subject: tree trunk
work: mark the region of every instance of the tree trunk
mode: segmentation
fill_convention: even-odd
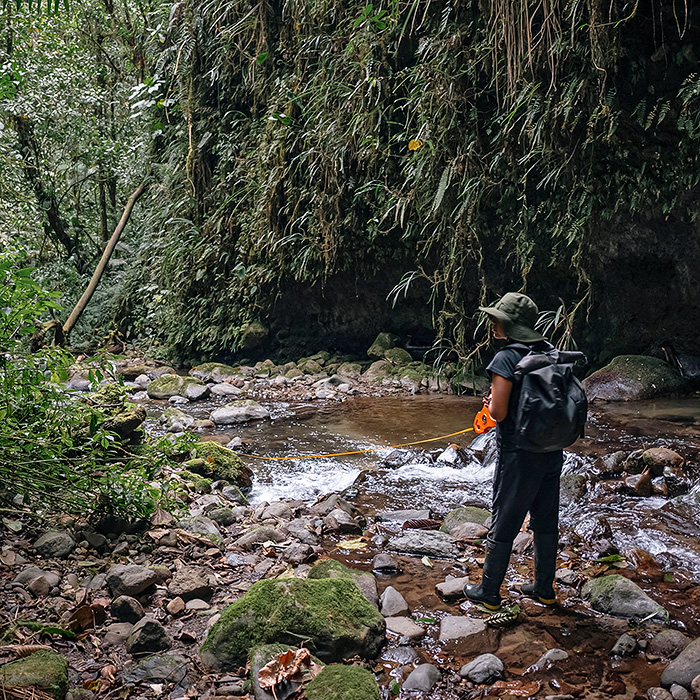
[[[126,225],[129,219],[135,204],[138,199],[144,192],[147,184],[144,182],[134,191],[128,200],[121,218],[105,249],[92,277],[88,286],[63,326],[63,334],[66,339],[78,320],[83,311],[89,302],[100,281],[113,252]]]

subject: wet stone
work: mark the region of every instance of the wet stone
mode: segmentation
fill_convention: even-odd
[[[661,684],[666,687],[676,684],[680,685],[686,688],[690,688],[691,683],[696,676],[700,675],[700,637],[691,642],[666,668],[663,672],[661,678]]]
[[[610,655],[622,657],[633,655],[637,649],[637,641],[628,634],[625,633],[619,637],[611,650]]]
[[[118,597],[111,603],[111,613],[114,618],[120,621],[125,622],[135,623],[145,616],[145,612],[140,602],[132,597],[123,595]]]
[[[375,556],[372,561],[372,570],[383,573],[393,573],[401,570],[400,564],[395,558],[388,554],[380,553]]]
[[[403,596],[392,586],[388,586],[383,592],[379,598],[381,614],[386,617],[392,617],[401,615],[409,612],[409,607]]]
[[[670,687],[669,691],[671,695],[674,700],[691,700],[691,695],[689,691],[678,684],[674,684]],[[692,689],[692,682],[691,687]]]
[[[558,583],[572,587],[577,587],[581,578],[579,574],[571,569],[567,568],[557,569],[555,575],[555,579]]]
[[[430,519],[430,510],[398,510],[396,511],[384,511],[377,513],[376,518],[377,522],[393,522],[401,524],[409,520],[413,520]]]
[[[310,545],[302,543],[294,543],[283,552],[282,557],[286,562],[296,566],[297,565],[307,562],[314,558],[315,554],[313,547]]]
[[[223,507],[219,508],[216,508],[209,511],[208,515],[217,525],[226,526],[233,524],[236,520],[234,513],[230,508]]]
[[[480,635],[486,631],[486,626],[483,620],[470,618],[463,616],[448,616],[442,619],[440,626],[439,642],[459,641],[475,635]]]
[[[661,618],[665,617],[665,610],[661,605],[652,599],[636,584],[628,579],[616,574],[613,574],[590,580],[582,588],[582,598],[590,603],[593,609],[601,612],[628,618],[644,618],[650,615]]]
[[[457,556],[458,553],[455,544],[455,539],[447,533],[435,531],[417,531],[407,531],[401,536],[390,539],[388,543],[388,547],[395,551],[423,556],[423,555],[447,558]]]
[[[502,677],[504,669],[503,663],[499,658],[492,654],[482,654],[461,668],[459,673],[461,677],[466,678],[476,684],[490,684]]]
[[[569,654],[565,650],[557,648],[546,650],[534,665],[534,670],[547,670],[557,662],[565,660],[569,658]]]
[[[413,670],[403,684],[402,688],[405,690],[416,690],[426,693],[430,692],[435,685],[441,680],[441,674],[439,669],[431,664],[421,664]]]
[[[405,617],[389,617],[385,619],[387,631],[402,637],[406,637],[410,639],[417,639],[422,638],[425,634],[425,629]]]
[[[453,599],[462,598],[464,595],[464,586],[469,583],[469,577],[461,577],[459,578],[448,578],[442,583],[435,585],[436,590],[441,597],[445,599]]]
[[[659,687],[652,687],[647,692],[647,698],[650,700],[673,700],[673,697],[669,691],[663,688]]]
[[[691,640],[679,630],[668,629],[663,630],[653,637],[649,644],[649,653],[667,659],[674,659],[687,647]]]

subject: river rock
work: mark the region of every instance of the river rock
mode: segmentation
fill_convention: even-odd
[[[659,687],[648,688],[647,695],[648,700],[673,700],[673,697],[669,691],[663,688]]]
[[[181,529],[194,534],[202,535],[211,540],[212,544],[220,545],[222,541],[221,532],[216,524],[210,518],[203,516],[195,516],[180,521],[179,525]]]
[[[386,351],[396,347],[398,336],[387,332],[380,332],[370,347],[367,351],[367,355],[369,358],[379,360],[385,358]]]
[[[233,381],[241,378],[241,374],[240,370],[229,365],[213,362],[208,363],[204,363],[192,368],[189,372],[189,375],[198,379],[204,382],[210,382],[219,383]]]
[[[254,400],[247,399],[233,401],[215,410],[211,413],[210,418],[217,426],[226,425],[230,425],[268,418],[270,414],[269,410]]]
[[[295,567],[296,566],[308,562],[316,558],[316,553],[313,547],[310,545],[298,542],[291,545],[283,551],[282,556],[283,560]]]
[[[384,358],[390,362],[395,366],[402,367],[412,363],[413,359],[409,352],[402,348],[396,347],[395,348],[391,348],[385,351]]]
[[[569,654],[565,650],[557,648],[552,648],[543,653],[538,660],[533,666],[532,669],[538,671],[547,670],[557,662],[565,660],[569,658]]]
[[[144,617],[145,613],[141,603],[133,597],[126,595],[120,595],[112,602],[110,607],[112,616],[116,619],[123,622],[135,623]]]
[[[364,382],[373,383],[380,383],[384,380],[392,376],[393,365],[388,360],[382,359],[371,364],[369,368],[362,374],[361,378]]]
[[[566,509],[571,505],[580,501],[586,494],[588,487],[587,477],[582,474],[571,473],[562,476],[560,480],[560,504],[562,509]]]
[[[351,665],[330,665],[323,668],[320,673],[307,684],[304,691],[307,700],[354,700],[381,700],[381,695],[379,687],[372,672],[359,666]]]
[[[483,539],[488,535],[488,528],[477,523],[464,523],[453,528],[450,533],[456,540],[463,541],[469,541]]]
[[[610,652],[611,657],[612,656],[624,657],[633,655],[636,651],[638,647],[637,640],[632,637],[628,634],[624,632],[615,643]]]
[[[677,394],[685,390],[687,384],[669,364],[657,358],[638,355],[626,355],[616,357],[606,366],[592,374],[583,381],[588,400],[630,401]]]
[[[290,521],[282,526],[284,530],[291,536],[303,543],[312,546],[317,545],[319,538],[313,528],[313,518],[301,517]]]
[[[30,581],[27,585],[27,589],[37,598],[46,597],[50,592],[52,588],[47,579],[43,576],[37,576]]]
[[[411,640],[421,639],[426,633],[424,628],[417,624],[407,617],[399,616],[401,617],[389,617],[385,618],[386,630],[401,637],[406,637]]]
[[[678,684],[673,684],[669,690],[673,700],[692,700],[690,692]],[[693,691],[693,695],[696,700],[700,697],[700,676],[691,682],[691,690]]]
[[[455,538],[445,532],[416,530],[414,531],[406,531],[401,535],[390,539],[387,545],[388,548],[394,551],[422,556],[424,555],[447,558],[459,556],[455,543]]]
[[[157,581],[157,575],[152,569],[142,566],[134,564],[124,565],[120,564],[111,568],[107,573],[106,578],[106,582],[115,597],[123,595],[133,596],[143,592]]]
[[[442,619],[440,625],[439,642],[461,642],[475,635],[481,635],[486,632],[486,626],[483,620],[471,618],[464,616],[447,616]]]
[[[27,689],[27,697],[35,697],[34,693],[31,689],[49,690],[56,700],[63,700],[68,690],[68,662],[62,655],[50,650],[43,649],[25,657],[0,666],[0,689],[15,687]]]
[[[218,507],[208,512],[208,517],[218,525],[226,527],[236,522],[236,518],[232,509],[227,507]]]
[[[590,603],[593,609],[603,613],[634,619],[644,618],[650,615],[663,619],[667,614],[664,608],[658,603],[652,599],[635,583],[621,575],[613,574],[590,580],[582,588],[582,598]]]
[[[469,583],[469,577],[461,577],[457,578],[453,577],[449,577],[442,583],[435,585],[436,590],[441,597],[448,600],[460,598],[464,597],[464,586]]]
[[[383,592],[380,597],[380,611],[383,616],[388,617],[398,616],[409,612],[409,607],[403,596],[392,586],[388,586]]]
[[[438,668],[433,665],[425,663],[418,666],[412,671],[402,685],[403,690],[414,690],[426,693],[430,692],[433,688],[441,679],[441,674]]]
[[[168,407],[162,415],[159,420],[167,432],[183,432],[192,427],[195,421],[194,417],[175,407]]]
[[[366,658],[374,658],[383,644],[385,629],[384,620],[376,608],[369,603],[355,583],[347,579],[290,579],[262,580],[254,583],[244,596],[224,609],[218,621],[212,626],[200,651],[204,662],[220,670],[232,670],[244,663],[249,649],[272,641],[296,644],[300,638],[307,637],[313,640],[318,657],[327,661],[349,658],[357,654]]]
[[[244,534],[235,541],[235,546],[245,549],[249,549],[268,541],[276,543],[281,543],[287,539],[286,535],[281,530],[266,526],[253,528]]]
[[[53,531],[44,534],[35,542],[34,547],[41,556],[47,558],[63,558],[72,552],[76,545],[76,543],[69,533],[62,531]]]
[[[146,652],[150,653],[163,650],[170,647],[170,641],[164,627],[157,621],[149,617],[144,617],[132,627],[126,642],[126,648],[129,653],[134,654],[138,654]]]
[[[103,646],[107,648],[116,646],[120,646],[125,643],[134,625],[130,623],[113,623],[107,626],[103,640]]]
[[[685,648],[675,659],[671,661],[662,674],[661,679],[661,685],[667,688],[673,684],[677,684],[689,689],[694,678],[700,674],[700,637],[689,643]]]
[[[691,640],[684,634],[678,630],[666,629],[661,631],[652,638],[649,644],[649,653],[667,659],[674,659],[688,646]]]
[[[175,597],[180,597],[183,601],[188,601],[195,598],[209,600],[213,594],[213,589],[211,584],[209,575],[204,571],[198,568],[190,566],[184,566],[175,573],[171,582],[168,587],[168,592]]]
[[[124,671],[122,678],[125,683],[131,685],[138,682],[149,683],[172,683],[177,686],[187,685],[186,680],[190,664],[186,657],[176,653],[168,653],[166,654],[155,654],[144,659],[131,668]]]
[[[191,459],[182,465],[189,470],[201,474],[206,477],[219,480],[224,480],[240,488],[247,489],[252,485],[252,471],[235,452],[213,441],[207,440],[195,443],[191,450]]]
[[[150,398],[160,400],[169,400],[170,398],[178,396],[189,399],[195,397],[200,398],[204,398],[209,395],[209,389],[201,380],[191,377],[184,377],[174,374],[167,374],[150,382],[147,388],[147,392]]]
[[[32,566],[25,569],[14,577],[13,582],[14,583],[22,585],[26,585],[34,579],[38,577],[43,577],[48,583],[51,588],[59,585],[61,579],[57,574],[40,569],[39,567]]]
[[[478,524],[483,527],[490,515],[489,511],[480,508],[469,506],[461,506],[449,512],[445,518],[440,528],[442,532],[453,534],[453,530],[466,523]]]
[[[504,667],[502,661],[496,656],[492,654],[482,654],[461,668],[459,673],[462,678],[466,678],[476,684],[490,684],[503,677]]]
[[[372,559],[372,570],[382,573],[395,573],[401,571],[401,566],[397,560],[389,554],[379,553]]]
[[[642,455],[643,462],[651,471],[654,476],[662,476],[666,467],[674,469],[681,467],[685,463],[683,457],[676,452],[670,449],[662,447],[658,447],[645,450]]]
[[[365,597],[375,608],[378,604],[378,593],[376,579],[371,573],[349,567],[333,559],[324,559],[311,567],[307,575],[307,579],[325,579],[329,578],[334,579],[338,578],[353,581],[359,588]]]
[[[691,689],[694,700],[700,700],[700,675],[695,677],[691,683]]]
[[[343,510],[336,509],[323,518],[323,526],[325,532],[332,532],[339,531],[348,534],[362,534],[362,527],[350,515]]]
[[[651,495],[652,486],[650,470],[646,469],[640,474],[636,475],[632,475],[626,478],[624,482],[626,487],[635,495],[641,497],[647,497]]]

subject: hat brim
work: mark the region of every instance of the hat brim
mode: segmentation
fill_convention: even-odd
[[[501,311],[492,307],[479,307],[479,310],[500,321],[503,325],[503,330],[508,338],[515,341],[529,343],[541,341],[546,339],[543,335],[526,325],[514,322],[508,315]]]

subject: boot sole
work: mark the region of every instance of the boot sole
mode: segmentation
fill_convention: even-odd
[[[545,605],[552,606],[557,604],[557,598],[547,598],[539,596],[535,594],[522,593],[527,597],[533,600],[535,600]]]

